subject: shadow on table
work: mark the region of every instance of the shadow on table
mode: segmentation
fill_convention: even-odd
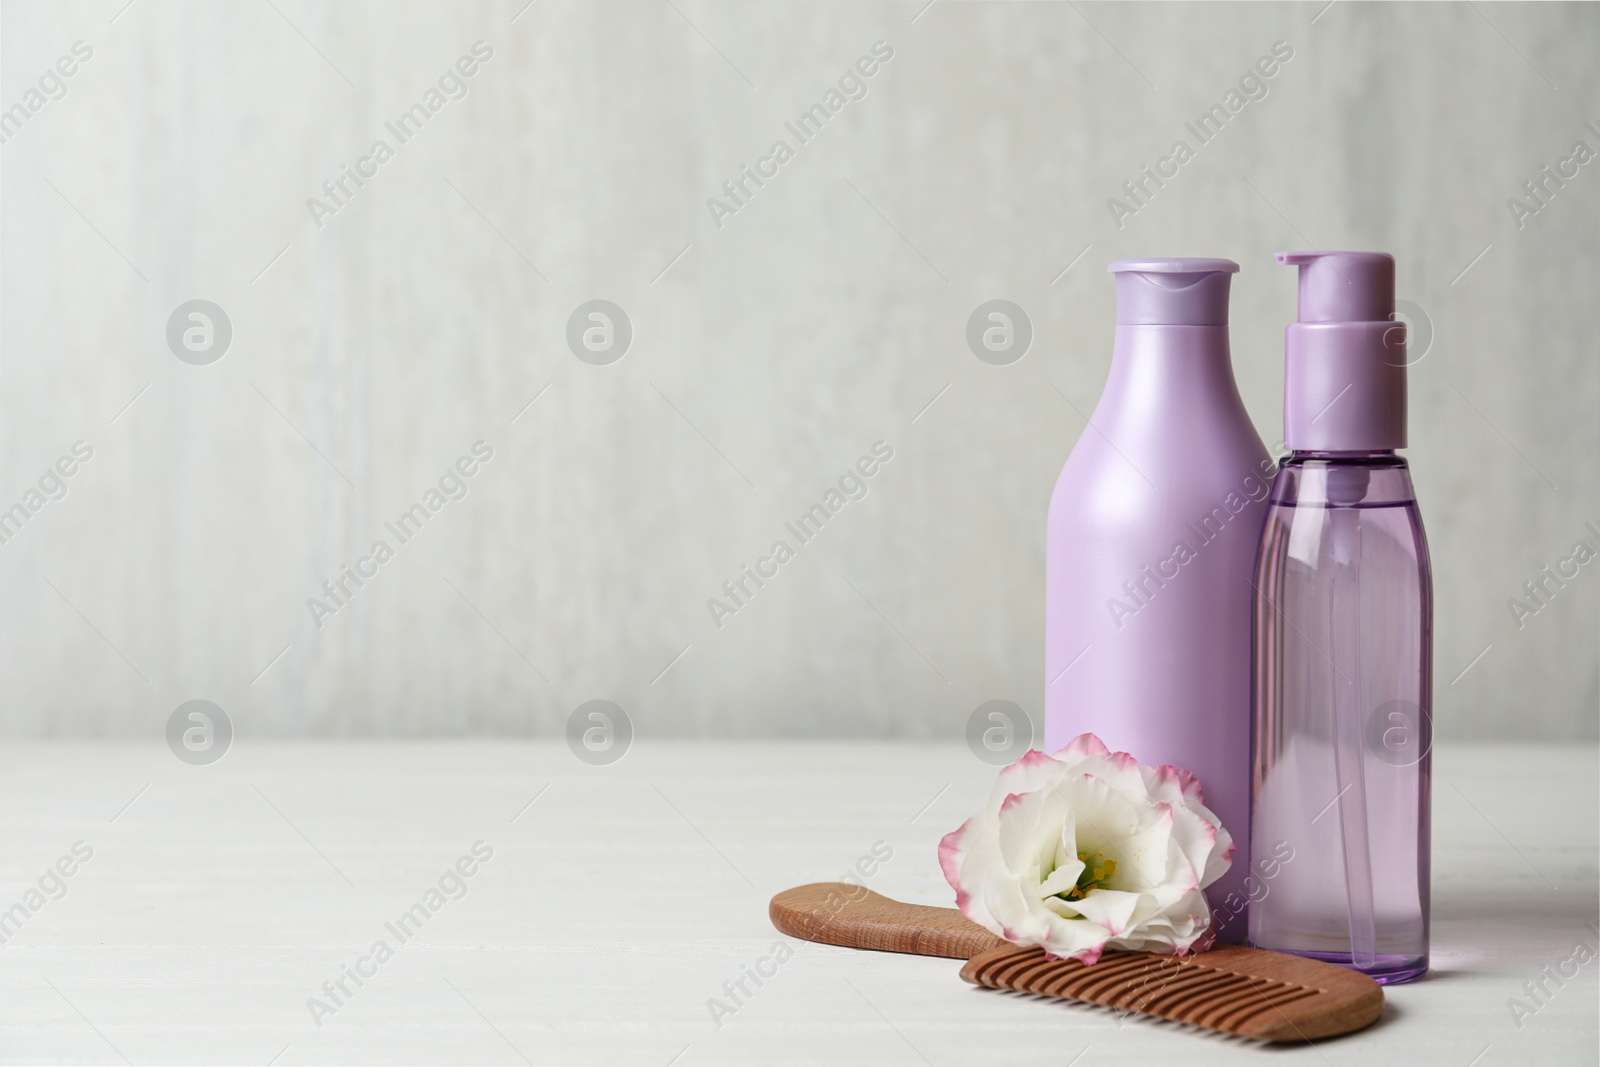
[[[1431,954],[1435,965],[1423,981],[1438,982],[1469,974],[1507,974],[1529,961],[1546,961],[1570,955],[1580,943],[1600,949],[1600,927],[1596,921],[1600,900],[1591,878],[1568,876],[1560,888],[1545,887],[1543,893],[1531,894],[1496,889],[1488,876],[1482,885],[1455,884],[1433,897]]]

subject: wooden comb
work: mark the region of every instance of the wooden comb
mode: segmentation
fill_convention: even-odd
[[[960,976],[969,983],[994,989],[1077,1000],[1267,1042],[1292,1042],[1340,1035],[1370,1026],[1383,1012],[1382,988],[1369,976],[1325,962],[1232,945],[1181,958],[1145,952],[1106,951],[1095,965],[1046,958],[1042,949],[1009,944],[954,910],[903,903],[846,883],[817,883],[777,893],[768,907],[772,922],[782,933],[806,940],[849,947],[966,959]]]

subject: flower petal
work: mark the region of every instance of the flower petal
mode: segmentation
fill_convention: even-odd
[[[986,808],[992,813],[997,813],[1006,796],[1019,793],[1033,792],[1045,787],[1065,774],[1067,766],[1037,750],[1030,749],[1017,760],[1001,769],[991,790]]]
[[[1112,937],[1121,936],[1131,923],[1142,898],[1141,893],[1102,889],[1093,889],[1083,899],[1062,902],[1067,912],[1074,913],[1106,929]]]
[[[1042,867],[1048,862],[1053,862],[1060,832],[1062,803],[1051,790],[1009,795],[1002,804],[999,821],[998,842],[1002,860],[1010,873],[1020,877],[1031,877],[1032,884],[1038,884],[1043,878]]]
[[[1070,764],[1089,756],[1110,756],[1110,751],[1098,737],[1091,732],[1078,735],[1054,755],[1056,759]]]

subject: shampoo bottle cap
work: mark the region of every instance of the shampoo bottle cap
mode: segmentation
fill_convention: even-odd
[[[1232,260],[1204,258],[1119,259],[1109,265],[1108,271],[1116,275],[1117,303],[1116,323],[1120,325],[1192,325],[1227,326],[1230,275],[1240,269]]]

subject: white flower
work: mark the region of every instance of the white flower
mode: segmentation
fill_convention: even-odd
[[[1145,767],[1127,753],[1111,753],[1094,734],[1082,734],[1053,757],[1032,750],[1000,772],[983,811],[943,838],[939,851],[944,876],[956,891],[958,907],[968,918],[1012,943],[1042,946],[1049,955],[1094,964],[1106,947],[1180,954],[1209,947],[1211,915],[1203,890],[1229,869],[1234,847],[1231,836],[1204,804],[1199,782],[1191,773],[1168,766]]]

